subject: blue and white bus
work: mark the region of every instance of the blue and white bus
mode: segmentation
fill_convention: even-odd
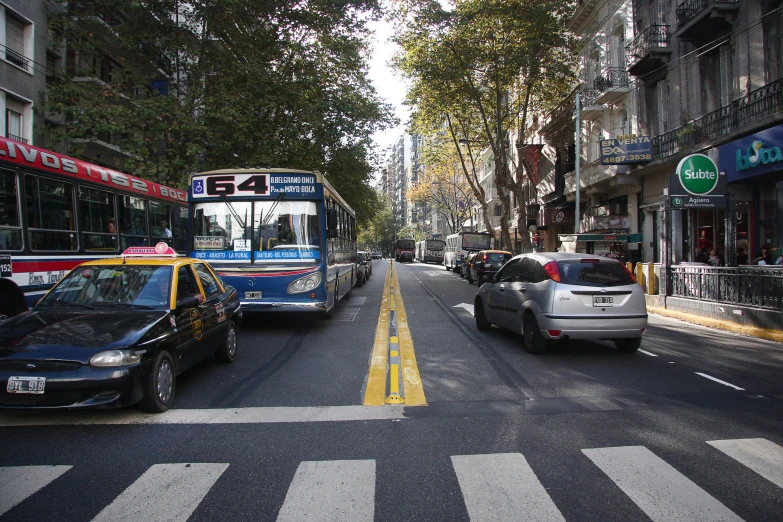
[[[189,221],[191,236],[190,257],[208,260],[225,282],[237,289],[243,309],[247,311],[304,311],[319,312],[330,316],[337,301],[349,295],[356,278],[356,226],[355,213],[328,182],[321,173],[280,168],[219,170],[192,175],[189,184]]]

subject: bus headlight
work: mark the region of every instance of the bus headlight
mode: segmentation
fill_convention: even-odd
[[[311,291],[313,289],[319,286],[322,280],[322,272],[316,271],[294,281],[289,284],[287,290],[287,294],[293,294]]]

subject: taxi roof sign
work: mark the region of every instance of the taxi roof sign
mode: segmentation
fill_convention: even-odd
[[[124,257],[156,257],[167,256],[174,257],[178,256],[177,252],[170,247],[166,242],[159,242],[154,246],[132,246],[127,248],[121,255]]]

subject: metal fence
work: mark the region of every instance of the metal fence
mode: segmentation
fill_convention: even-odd
[[[725,267],[681,266],[670,267],[670,290],[668,294],[672,296],[707,301],[775,310],[783,310],[783,267],[767,266]]]

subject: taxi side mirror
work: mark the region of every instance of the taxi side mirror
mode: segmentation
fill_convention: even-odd
[[[200,302],[197,296],[188,296],[190,297],[185,297],[176,301],[176,309],[180,310],[184,308],[195,308],[199,306]]]

